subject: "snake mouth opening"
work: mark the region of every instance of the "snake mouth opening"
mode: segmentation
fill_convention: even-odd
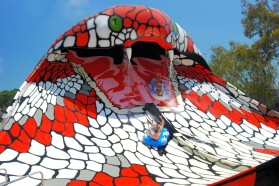
[[[131,47],[132,50],[131,61],[133,65],[136,62],[132,59],[136,58],[141,57],[139,58],[144,58],[158,60],[162,60],[162,57],[160,56],[166,56],[166,52],[158,43],[152,42],[135,42]]]
[[[101,48],[94,49],[80,48],[71,48],[70,50],[75,51],[77,56],[81,58],[86,58],[96,56],[105,56],[113,58],[115,66],[123,63],[123,59],[128,56],[125,56],[125,49],[124,47],[120,45],[116,45],[116,46],[109,48],[105,49]],[[131,54],[131,60],[130,60],[132,65],[136,65],[135,61],[132,59],[138,57],[152,59],[157,60],[161,60],[161,56],[162,56],[166,55],[166,51],[158,44],[155,42],[145,42],[139,41],[134,43],[131,47],[132,51]],[[66,49],[67,52],[69,49]]]
[[[94,80],[98,88],[115,107],[122,108],[130,108],[144,105],[147,103],[154,103],[160,106],[176,106],[177,104],[176,97],[173,90],[173,86],[169,80],[169,71],[170,61],[165,50],[157,43],[143,42],[136,42],[131,46],[132,54],[130,59],[128,58],[124,48],[118,46],[107,49],[68,49],[66,57],[68,60],[74,63],[79,64],[83,67],[85,72]],[[168,98],[164,100],[157,100],[153,98],[150,91],[149,82],[156,77],[159,72],[160,77],[166,86],[166,90],[169,94]]]

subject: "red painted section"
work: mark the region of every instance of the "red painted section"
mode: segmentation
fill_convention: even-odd
[[[138,27],[137,32],[138,37],[139,36],[143,36],[144,32],[145,32],[146,26],[145,24],[142,24]]]
[[[228,114],[226,116],[230,119],[232,119],[232,123],[233,122],[237,124],[241,124],[242,123],[242,119],[246,117],[245,116],[244,114],[240,112],[236,109],[232,107],[232,111]]]
[[[103,185],[112,186],[113,184],[113,177],[110,176],[102,172],[99,173],[91,180],[101,185]]]
[[[31,139],[26,133],[24,130],[21,130],[21,133],[19,137],[17,138],[20,140],[24,143],[26,144],[30,144],[31,140]]]
[[[253,149],[257,152],[268,154],[270,155],[277,156],[279,155],[279,150],[265,149],[254,148],[256,149]]]
[[[65,126],[64,123],[60,122],[56,120],[54,120],[52,128],[52,130],[59,133],[64,131],[65,130]]]
[[[135,106],[144,105],[148,102],[151,101],[161,106],[176,106],[177,104],[176,96],[174,94],[173,87],[168,80],[168,76],[169,76],[167,68],[169,61],[162,56],[162,60],[154,60],[140,57],[134,58],[137,64],[129,66],[130,71],[127,71],[128,65],[126,62],[118,65],[114,65],[113,59],[109,57],[90,57],[84,58],[80,57],[73,51],[68,51],[67,58],[71,61],[76,62],[82,65],[87,72],[96,83],[101,92],[103,92],[110,102],[114,105],[119,108],[130,108]],[[151,95],[148,85],[152,78],[156,78],[156,72],[160,72],[162,81],[166,84],[169,95],[169,99],[162,101],[155,100]],[[86,107],[83,107],[81,102],[75,101],[76,110],[85,115],[87,111]],[[110,77],[113,73],[113,78]]]
[[[28,151],[30,147],[30,145],[24,143],[18,140],[16,140],[10,145],[9,146],[10,148],[16,151],[21,153],[28,152]]]
[[[141,179],[141,185],[143,186],[147,185],[152,186],[160,186],[160,184],[153,181],[152,178],[151,178],[147,176],[142,176]]]
[[[216,100],[213,102],[207,95],[200,96],[196,93],[192,91],[188,95],[184,90],[180,89],[182,97],[187,99],[191,101],[197,108],[205,113],[208,111],[215,117],[219,119],[221,115],[225,115],[228,118],[233,122],[237,124],[243,124],[243,119],[247,121],[260,129],[260,123],[270,127],[277,131],[278,128],[277,124],[267,116],[263,116],[257,113],[252,111],[248,111],[242,108],[236,109],[232,107],[229,111],[220,101]],[[174,66],[180,76],[186,77],[190,79],[195,79],[201,83],[203,82],[216,83],[222,86],[226,87],[226,81],[203,67],[202,65],[196,64],[192,66]]]
[[[92,182],[91,183],[90,181],[89,186],[101,186],[99,184]]]
[[[34,139],[38,142],[45,145],[45,146],[49,146],[51,143],[52,136],[48,133],[46,133],[42,131],[39,129],[38,128],[36,135]]]
[[[143,6],[137,6],[135,10],[137,11],[132,11],[127,13],[127,17],[128,17],[132,20],[133,20],[137,21],[136,17],[139,12],[146,10],[147,7]]]
[[[18,123],[16,121],[11,128],[10,131],[13,136],[16,137],[20,134],[20,127]]]
[[[94,104],[89,105],[87,107],[87,112],[89,113],[87,113],[89,117],[94,118],[98,117],[97,116],[96,105]]]
[[[65,97],[64,100],[65,107],[72,111],[76,110],[75,109],[75,105],[74,100],[67,97]]]
[[[140,180],[138,178],[122,177],[117,177],[119,178],[115,178],[115,185],[120,186],[136,186],[140,184]]]
[[[87,117],[88,116],[79,112],[76,112],[76,115],[79,120],[79,124],[81,124],[87,127],[89,126],[89,122]]]
[[[67,121],[68,122],[73,123],[78,122],[78,119],[75,114],[72,114],[74,113],[70,110],[66,108],[68,107],[65,107],[64,109]]]
[[[127,13],[132,11],[133,10],[134,12],[133,7],[129,6],[124,6],[122,7],[117,7],[113,9],[114,13],[114,14],[118,15],[123,18],[124,18],[128,15],[126,15]]]
[[[64,36],[66,37],[67,36],[73,36],[75,33],[74,34],[73,30],[68,30]],[[57,39],[58,41],[60,40],[58,39]],[[62,36],[61,38],[63,38]]]
[[[65,123],[65,130],[61,133],[63,136],[74,137],[75,135],[75,133],[73,123]]]
[[[167,33],[165,29],[161,28],[160,29],[159,27],[160,31],[162,37],[166,37],[167,35]]]
[[[148,22],[149,25],[155,27],[153,28],[157,28],[158,24],[159,23],[155,20],[157,19],[150,19]]]
[[[121,173],[121,176],[133,177],[137,177],[138,176],[138,172],[137,174],[132,168],[124,168],[122,169],[120,175]]]
[[[208,185],[209,186],[253,186],[255,185],[256,175],[255,168],[251,168],[247,170],[233,176],[225,179]]]
[[[278,127],[279,124],[279,118],[268,116],[266,116],[266,118],[278,124],[277,125]]]
[[[156,37],[160,37],[161,36],[160,29],[157,27],[153,27],[153,31],[152,36]]]
[[[38,83],[42,80],[45,81],[49,81],[53,83],[57,83],[57,79],[59,78],[63,79],[63,78],[71,76],[75,74],[75,73],[71,64],[66,62],[65,63],[57,62],[48,62],[45,60],[43,60],[40,65],[40,66],[37,70],[32,73],[31,72],[32,76],[31,75],[27,78],[27,82],[31,83],[35,82]]]
[[[76,45],[79,47],[86,46],[89,40],[89,36],[88,32],[83,32],[85,33],[77,33]]]
[[[194,51],[193,48],[193,42],[191,38],[187,37],[188,42],[187,40],[188,46],[188,50],[189,52],[193,52]]]
[[[144,166],[138,165],[136,164],[132,164],[131,168],[135,171],[141,175],[148,175],[149,174]]]
[[[267,121],[266,120],[266,125],[271,128],[275,130],[278,130],[278,123],[275,123],[273,119],[271,120],[267,120],[271,118],[270,117],[266,117]]]
[[[113,15],[114,13],[114,9],[110,8],[112,9],[108,9],[102,12],[102,14],[107,15]],[[94,15],[91,17],[96,17]]]
[[[80,25],[76,25],[75,27],[74,25],[73,31],[76,33],[80,32]]]
[[[190,79],[195,79],[199,82],[201,83],[203,82],[216,83],[222,86],[226,86],[226,81],[218,76],[214,74],[209,70],[205,68],[202,65],[198,64],[194,64],[196,65],[188,66],[174,66],[175,69],[179,75]]]
[[[137,30],[139,25],[140,24],[136,21],[133,22],[133,27]]]
[[[166,19],[166,17],[162,15],[163,14],[157,11],[159,10],[153,9],[155,11],[152,11],[152,16],[157,23],[158,21],[158,25],[161,27],[167,26],[166,25],[166,24],[170,24],[170,19],[168,16]]]
[[[64,106],[54,105],[54,118],[56,119],[55,122],[59,122],[61,123],[66,122],[66,118],[64,110]]]
[[[149,25],[145,31],[145,34],[144,35],[148,37],[148,36],[152,36],[153,34],[153,28],[150,26]]]
[[[4,145],[0,145],[0,154],[5,150],[5,146]]]
[[[131,27],[133,22],[132,21],[131,19],[127,18],[125,18],[123,24],[124,27],[127,28]]]
[[[86,106],[85,104],[84,104],[80,101],[76,99],[74,102],[75,103],[75,107],[76,111],[80,112],[82,114],[86,114],[87,113]]]
[[[29,118],[26,122],[23,127],[26,133],[32,138],[34,138],[34,137],[36,133],[37,126],[36,122],[34,118]]]
[[[257,127],[259,128],[260,127],[260,123],[259,122],[253,113],[241,108],[241,110],[244,114],[246,118],[246,120],[250,123],[251,123]]]
[[[136,19],[139,23],[143,23],[144,24],[149,20],[151,19],[151,15],[150,11],[142,11],[138,13],[136,17]]]
[[[73,186],[78,185],[83,186],[87,185],[91,186],[102,185],[110,186],[114,185],[121,186],[133,186],[140,185],[144,186],[146,185],[153,186],[157,186],[161,185],[159,184],[154,180],[150,177],[148,176],[149,174],[147,171],[145,166],[133,164],[132,163],[131,167],[126,168],[122,168],[120,171],[120,176],[115,178],[103,172],[99,172],[95,174],[91,181],[86,181],[74,180],[68,183],[67,186]]]
[[[43,115],[42,118],[42,123],[40,127],[40,130],[44,132],[49,133],[51,131],[52,125],[52,121],[51,121],[46,117],[48,116]]]

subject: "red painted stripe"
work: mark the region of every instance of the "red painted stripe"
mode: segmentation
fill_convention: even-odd
[[[230,177],[225,179],[208,185],[209,186],[239,186],[243,185],[248,186],[254,186],[256,178],[256,167],[254,167],[247,170]]]
[[[272,155],[277,156],[279,155],[279,150],[264,149],[255,148],[254,150],[257,152],[268,154]]]

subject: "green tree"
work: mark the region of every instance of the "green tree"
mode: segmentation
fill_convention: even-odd
[[[274,92],[270,88],[272,82],[271,80],[276,78],[277,72],[276,68],[270,63],[266,63],[266,61],[262,59],[256,49],[252,48],[246,44],[236,43],[232,41],[228,44],[230,44],[230,48],[228,50],[221,46],[212,47],[211,49],[213,53],[210,58],[210,66],[213,72],[219,75],[254,99],[259,101],[271,107],[274,101]]]
[[[5,90],[1,92],[0,93],[0,108],[3,109],[8,107],[11,103],[15,95],[18,90],[19,89],[15,89],[13,90],[9,90],[11,91]]]
[[[216,46],[211,48],[213,53],[210,57],[210,61],[209,63],[212,71],[221,76],[228,81],[253,98],[268,106],[272,107],[274,103],[274,93],[270,88],[271,83],[277,78],[277,70],[273,64],[278,63],[279,51],[279,0],[255,0],[254,5],[246,0],[241,0],[242,8],[242,13],[244,17],[241,21],[244,27],[244,35],[254,41],[251,45],[239,43],[232,41],[230,43],[230,49],[226,49],[221,46]]]
[[[241,0],[242,4],[242,13],[244,16],[242,23],[244,27],[244,34],[246,37],[255,39],[253,44],[253,48],[257,49],[258,52],[262,59],[263,59],[268,63],[275,60],[278,64],[279,50],[279,0],[256,0],[254,4],[250,3],[246,0]]]

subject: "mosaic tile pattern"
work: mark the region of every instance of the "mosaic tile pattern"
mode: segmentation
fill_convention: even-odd
[[[253,100],[229,83],[211,72],[207,65],[190,58],[185,54],[200,55],[199,50],[185,31],[165,14],[159,10],[142,6],[116,6],[81,21],[63,34],[52,44],[49,50],[20,88],[4,118],[3,129],[0,133],[0,168],[8,169],[9,181],[38,170],[42,171],[47,185],[71,186],[76,185],[181,185],[206,185],[223,179],[267,161],[279,154],[278,113]],[[142,137],[147,127],[143,106],[150,102],[155,103],[163,116],[175,130],[173,137],[164,149],[163,155],[159,155],[158,149],[142,144]],[[162,79],[168,83],[170,98],[166,101],[153,100],[146,87],[148,83],[156,74],[157,67],[162,74]],[[155,42],[167,52],[158,59],[133,56],[131,47],[137,42],[146,42],[148,37],[150,42]],[[122,64],[114,64],[114,57],[103,55],[92,55],[94,49],[106,48],[108,54],[112,53],[111,46],[124,46]],[[40,176],[35,175],[13,185],[39,185]],[[1,173],[0,180],[5,179]]]

